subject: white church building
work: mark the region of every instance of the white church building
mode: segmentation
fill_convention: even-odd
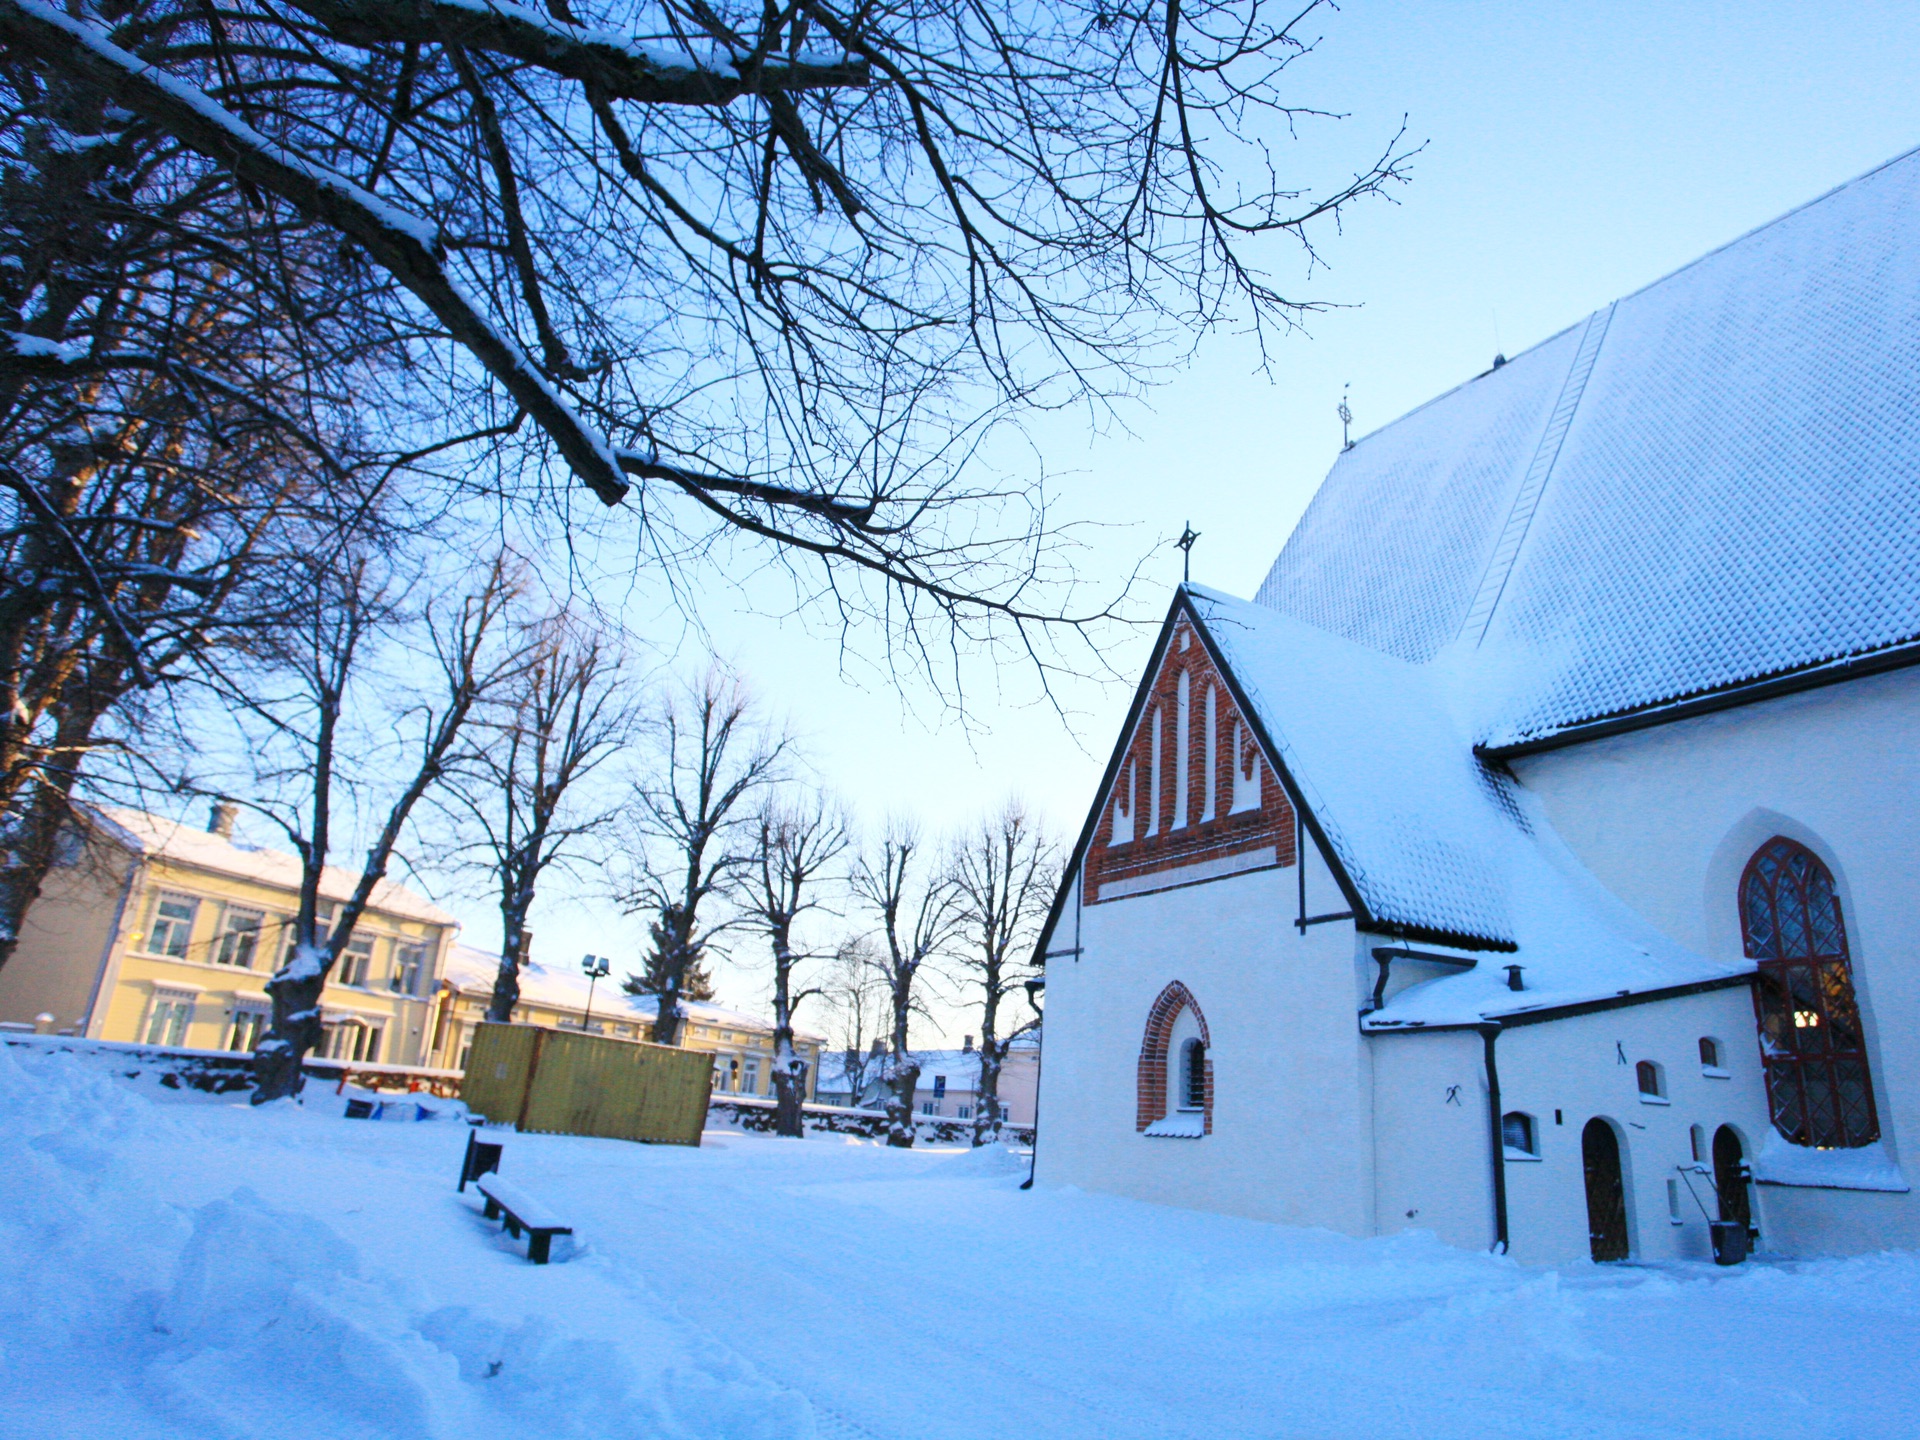
[[[1039,946],[1048,979],[1037,1177],[1172,1204],[1375,1236],[1411,1228],[1529,1260],[1706,1258],[1712,1222],[1770,1252],[1811,1255],[1920,1244],[1920,823],[1920,151],[1912,152],[1625,298],[1345,449],[1251,602],[1189,584],[1175,595]]]

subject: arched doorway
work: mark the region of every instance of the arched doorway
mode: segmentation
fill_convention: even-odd
[[[1712,1146],[1713,1173],[1721,1220],[1740,1223],[1750,1229],[1752,1224],[1750,1202],[1742,1141],[1732,1127],[1723,1125],[1715,1133]]]
[[[1625,1260],[1629,1254],[1629,1237],[1621,1156],[1617,1136],[1608,1121],[1595,1117],[1583,1129],[1582,1147],[1591,1254],[1595,1262]]]

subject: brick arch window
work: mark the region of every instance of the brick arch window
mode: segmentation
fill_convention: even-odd
[[[1772,1121],[1779,1133],[1795,1145],[1850,1149],[1874,1142],[1879,1132],[1844,923],[1831,874],[1817,856],[1791,840],[1776,836],[1760,848],[1749,862],[1741,882],[1740,903],[1746,955],[1758,962],[1759,979],[1754,991],[1760,1042]]]
[[[1136,1131],[1195,1137],[1211,1134],[1214,1087],[1211,1040],[1206,1020],[1193,996],[1181,982],[1173,981],[1160,993],[1149,1012],[1137,1067]]]

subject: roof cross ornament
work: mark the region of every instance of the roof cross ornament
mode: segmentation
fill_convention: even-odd
[[[1183,583],[1190,583],[1190,569],[1191,551],[1194,544],[1200,537],[1199,533],[1192,530],[1189,522],[1183,524],[1183,533],[1174,543],[1183,551]]]
[[[1343,450],[1353,448],[1350,436],[1350,427],[1353,416],[1348,401],[1350,382],[1343,387],[1343,395],[1336,412],[1343,425]]]

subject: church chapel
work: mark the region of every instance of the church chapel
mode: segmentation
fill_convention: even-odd
[[[1912,939],[1920,895],[1920,586],[1920,151],[1914,151],[1717,250],[1345,448],[1252,601],[1186,583],[1175,594],[1039,943],[1048,988],[1037,1177],[1171,1204],[1374,1236],[1412,1229],[1541,1263],[1843,1253],[1920,1244],[1920,951]]]

